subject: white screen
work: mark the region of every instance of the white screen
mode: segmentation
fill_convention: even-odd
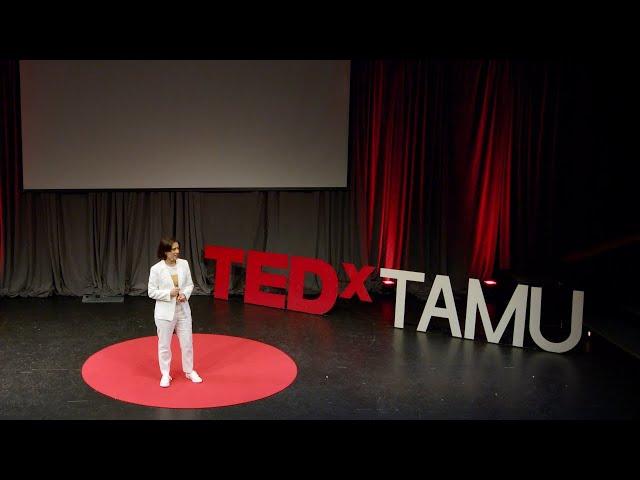
[[[343,60],[147,61],[46,60],[48,61],[20,61],[22,127],[23,185],[25,189],[198,189],[343,188],[347,186],[350,61]]]

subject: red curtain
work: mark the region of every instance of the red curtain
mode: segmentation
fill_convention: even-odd
[[[352,132],[353,158],[352,187],[356,193],[365,260],[380,267],[420,269],[439,268],[436,273],[450,273],[446,263],[428,259],[435,255],[457,257],[464,266],[455,270],[483,279],[492,276],[495,267],[506,269],[510,267],[510,189],[512,156],[513,88],[509,63],[502,61],[429,62],[425,61],[373,61],[354,63],[354,102],[352,106],[352,120],[355,126]],[[437,242],[450,247],[433,249]]]
[[[422,220],[416,225],[410,224],[410,220],[424,200],[423,189],[426,128],[426,85],[425,66],[423,62],[391,62],[377,61],[360,65],[359,71],[354,71],[354,100],[352,112],[352,146],[353,158],[351,184],[356,196],[358,217],[360,221],[361,245],[364,261],[390,268],[400,268],[406,256],[411,231],[422,231]]]
[[[486,280],[494,274],[494,267],[505,270],[510,267],[510,195],[512,152],[513,98],[509,64],[504,62],[490,61],[473,67],[474,80],[469,91],[470,97],[466,103],[469,109],[468,114],[475,113],[472,128],[467,181],[466,209],[471,223],[472,231],[471,259],[469,269],[469,276]]]

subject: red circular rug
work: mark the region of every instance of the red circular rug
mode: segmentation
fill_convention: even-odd
[[[203,383],[195,384],[186,379],[182,370],[181,355],[177,336],[173,335],[172,343],[171,384],[168,388],[159,387],[160,375],[157,354],[157,337],[144,337],[119,343],[105,348],[92,355],[82,366],[82,377],[87,384],[102,394],[126,402],[148,406],[172,408],[204,408],[225,406],[249,402],[270,396],[288,387],[297,376],[297,366],[289,356],[275,347],[256,341],[237,337],[207,334],[193,334],[194,368],[203,379]]]

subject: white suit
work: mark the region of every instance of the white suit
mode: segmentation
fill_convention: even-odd
[[[191,310],[188,301],[194,287],[188,262],[183,259],[177,259],[176,264],[178,275],[178,285],[181,293],[185,295],[187,301],[181,303],[177,301],[177,297],[171,297],[170,293],[174,286],[169,269],[163,259],[151,267],[148,286],[148,296],[156,300],[154,316],[158,334],[158,356],[161,375],[169,375],[171,359],[171,337],[175,328],[181,345],[183,371],[190,374],[193,369],[193,354]]]

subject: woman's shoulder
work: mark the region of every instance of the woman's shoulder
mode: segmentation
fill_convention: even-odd
[[[165,261],[161,260],[159,261],[153,265],[152,265],[150,270],[156,270],[160,268],[164,262]]]
[[[180,258],[178,258],[177,261],[177,263],[179,263],[185,266],[187,266],[189,265],[187,260]]]

